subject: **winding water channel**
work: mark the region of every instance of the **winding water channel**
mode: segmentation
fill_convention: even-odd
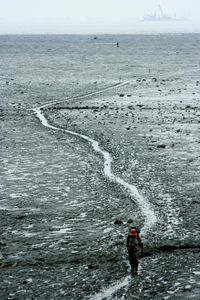
[[[49,103],[33,109],[39,119],[44,126],[51,129],[63,131],[67,133],[72,135],[77,136],[89,142],[95,151],[99,153],[103,156],[104,160],[104,173],[106,177],[120,185],[124,187],[128,192],[133,200],[137,202],[145,221],[142,229],[143,235],[155,225],[157,221],[156,215],[152,207],[147,198],[142,195],[138,190],[136,186],[129,183],[119,177],[114,175],[112,171],[112,157],[110,153],[104,150],[99,146],[99,142],[85,135],[74,132],[69,130],[56,127],[50,124],[49,123],[44,114],[43,109],[49,107],[53,105],[67,101],[74,100],[74,98],[70,99],[66,99]],[[100,299],[111,296],[117,290],[129,284],[130,276],[127,276],[123,281],[112,284],[112,286],[107,288],[90,299]],[[123,82],[105,89],[82,96],[77,98],[86,98],[89,96],[95,95],[109,90],[129,84],[129,82]]]

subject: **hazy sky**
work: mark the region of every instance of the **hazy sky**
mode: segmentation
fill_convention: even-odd
[[[0,0],[0,34],[31,33],[60,33],[64,34],[77,33],[85,34],[112,33],[128,33],[171,32],[200,32],[200,0]],[[142,22],[143,15],[153,13],[158,10],[160,4],[166,15],[175,16],[178,18],[184,19],[184,21],[172,22]]]

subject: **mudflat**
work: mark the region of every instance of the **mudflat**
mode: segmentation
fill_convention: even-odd
[[[1,203],[0,276],[2,284],[1,297],[7,299],[105,299],[116,299],[136,297],[144,299],[167,299],[171,297],[198,299],[199,291],[199,235],[200,121],[199,34],[190,35],[134,36],[101,36],[94,40],[92,36],[0,36],[2,58],[0,87],[2,96],[1,105]],[[146,256],[140,260],[140,271],[137,278],[131,279],[126,247],[127,221],[131,217],[142,229],[142,237],[144,241]],[[105,175],[103,151],[110,154],[112,178]],[[35,111],[37,107],[51,128],[42,124]],[[90,140],[85,140],[84,136],[98,143],[102,152],[95,151]],[[129,186],[137,189],[139,196],[131,192]],[[122,220],[124,224],[114,225],[116,219]]]

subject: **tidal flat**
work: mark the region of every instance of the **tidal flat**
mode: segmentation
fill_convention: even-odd
[[[0,36],[1,67],[0,80],[1,102],[1,156],[1,188],[0,211],[1,215],[0,262],[1,299],[198,299],[200,290],[199,238],[200,152],[200,64],[199,56],[200,35],[196,34],[167,35],[101,36],[97,37],[89,36]],[[140,261],[139,277],[131,278],[126,247],[127,221],[130,217],[141,227],[146,255]],[[105,176],[105,158],[102,152],[109,153],[112,176]],[[35,112],[37,108],[50,126],[43,125]],[[95,151],[90,140],[98,142],[101,152]],[[139,195],[130,192],[130,186],[136,188]],[[122,220],[124,224],[114,225],[116,219]]]

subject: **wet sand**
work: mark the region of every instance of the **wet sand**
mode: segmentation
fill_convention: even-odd
[[[8,299],[119,299],[135,297],[146,299],[199,299],[199,184],[200,160],[199,67],[198,61],[199,49],[198,36],[151,37],[151,48],[148,37],[121,37],[119,49],[113,48],[111,44],[101,44],[86,37],[50,37],[43,37],[40,44],[38,37],[1,37],[3,59],[0,85],[2,97],[1,110],[1,165],[1,202],[0,277],[2,284],[1,297]],[[146,256],[141,260],[139,276],[131,279],[125,243],[127,231],[126,221],[131,217],[143,228],[147,218],[141,205],[125,186],[106,177],[104,170],[104,157],[93,148],[90,142],[77,135],[68,133],[62,129],[71,131],[99,142],[99,146],[112,156],[111,172],[128,184],[136,186],[142,198],[147,199],[157,220],[143,234]],[[43,126],[33,110],[44,105],[42,112],[54,129]],[[125,221],[123,226],[113,224],[117,218]],[[128,83],[119,87],[113,87],[120,82]],[[110,40],[116,37],[101,37]]]
[[[160,217],[160,227],[167,223],[167,227],[181,226],[176,236],[176,230],[172,232],[173,238],[180,239],[188,234],[192,240],[195,236],[195,228],[190,233],[190,210],[194,221],[198,228],[198,212],[194,213],[193,209],[188,210],[188,205],[192,208],[192,202],[196,203],[196,193],[199,188],[199,165],[200,159],[199,152],[200,148],[199,131],[200,127],[199,102],[197,95],[199,91],[199,84],[194,81],[189,88],[176,80],[159,80],[155,78],[134,80],[119,90],[112,93],[115,95],[101,95],[96,100],[92,97],[83,101],[69,102],[55,105],[45,112],[52,124],[89,136],[100,142],[101,147],[112,154],[114,161],[113,166],[114,172],[130,182],[136,182],[142,191],[152,199],[156,210],[161,205],[166,206]],[[171,238],[168,229],[165,238]],[[164,90],[160,92],[160,87],[164,84]],[[148,89],[153,96],[148,96]],[[177,84],[179,89],[174,89]],[[184,223],[181,222],[184,215]]]
[[[133,183],[137,185],[142,195],[149,199],[157,219],[155,225],[150,226],[143,235],[147,252],[154,253],[158,252],[156,261],[170,260],[170,267],[165,267],[167,272],[171,270],[174,253],[181,256],[181,261],[186,259],[189,252],[193,258],[186,268],[196,265],[196,256],[199,248],[198,231],[199,210],[193,209],[197,203],[196,197],[199,187],[199,152],[200,148],[199,131],[200,127],[199,100],[193,96],[199,92],[198,82],[194,82],[189,91],[184,86],[176,91],[174,87],[178,82],[180,87],[182,83],[172,79],[168,80],[154,78],[134,80],[124,87],[108,96],[104,93],[96,99],[89,97],[83,101],[78,99],[75,103],[68,102],[56,105],[44,112],[50,123],[59,128],[66,128],[77,133],[83,134],[98,140],[102,149],[112,154],[113,160],[113,172],[129,183]],[[145,221],[142,209],[135,198],[135,208],[129,213],[142,227]],[[149,261],[147,265],[156,273],[156,267]],[[154,97],[148,95],[146,88],[150,90]],[[164,84],[164,91],[156,90]],[[166,258],[159,254],[167,251]],[[146,278],[143,278],[142,284],[146,285]],[[135,93],[135,89],[139,90],[139,97]],[[179,263],[175,258],[176,269]],[[140,274],[145,273],[145,266]],[[186,280],[188,274],[183,272]],[[167,253],[173,251],[172,256]],[[184,94],[180,98],[180,93]],[[121,216],[126,220],[126,216]]]

